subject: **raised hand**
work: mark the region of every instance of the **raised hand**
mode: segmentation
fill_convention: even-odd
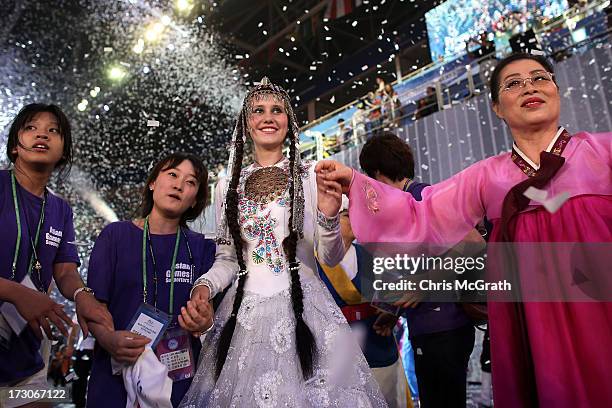
[[[317,201],[318,209],[326,216],[331,218],[336,216],[341,208],[342,200],[342,190],[341,186],[338,182],[325,180],[324,175],[324,169],[321,173],[316,173],[317,191]]]
[[[331,160],[325,160],[317,163],[315,170],[317,177],[317,184],[321,183],[322,187],[325,189],[333,188],[331,184],[327,184],[325,183],[334,182],[339,183],[341,187],[342,193],[348,194],[351,181],[352,181],[353,169],[339,162]]]

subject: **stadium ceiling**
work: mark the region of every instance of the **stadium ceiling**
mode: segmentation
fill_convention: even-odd
[[[355,76],[334,81],[335,69],[341,63],[350,63],[351,57],[370,48],[376,49],[381,40],[393,41],[400,29],[410,28],[413,39],[408,47],[402,47],[398,52],[403,73],[430,62],[427,41],[424,14],[440,2],[439,0],[369,0],[356,1],[342,0],[226,0],[217,6],[208,17],[223,41],[234,52],[247,81],[258,81],[264,74],[287,88],[297,102],[299,119],[304,123],[308,118],[319,117],[363,95],[374,87],[374,78],[379,75],[392,82],[398,69],[396,63],[388,61],[389,54],[382,56],[382,61],[365,69],[360,65],[354,67]],[[314,83],[324,81],[331,78],[329,87],[325,87],[319,94],[311,92]],[[348,13],[344,14],[333,4],[344,4]],[[305,94],[309,97],[298,97]]]

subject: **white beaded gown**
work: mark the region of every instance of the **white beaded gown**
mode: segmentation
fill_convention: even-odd
[[[260,204],[246,197],[244,188],[247,178],[261,167],[252,165],[242,169],[239,187],[239,221],[244,242],[244,257],[249,272],[232,342],[221,375],[215,380],[215,356],[221,331],[231,312],[236,287],[235,280],[238,268],[233,245],[218,245],[215,263],[205,277],[213,295],[232,285],[215,314],[214,328],[205,338],[197,371],[190,388],[179,406],[184,408],[203,407],[357,407],[387,407],[386,402],[343,315],[316,272],[315,250],[322,262],[333,265],[339,262],[345,253],[338,226],[328,230],[316,222],[317,202],[314,162],[302,162],[302,172],[305,204],[304,215],[304,238],[298,242],[297,253],[301,263],[300,274],[304,296],[304,319],[314,335],[318,351],[313,377],[305,381],[301,371],[295,343],[295,321],[290,294],[290,277],[282,247],[282,240],[287,235],[290,205],[288,191],[270,203]],[[217,220],[220,214],[224,181],[217,184]],[[285,159],[275,165],[288,172],[289,161]]]

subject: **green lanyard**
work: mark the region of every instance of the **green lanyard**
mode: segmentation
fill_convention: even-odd
[[[147,257],[146,252],[147,242],[147,238],[149,238],[152,260],[155,267],[156,263],[150,240],[149,229],[149,215],[145,219],[143,230],[142,251],[142,265],[143,287],[143,303],[147,303]],[[180,239],[180,225],[177,229],[174,251],[171,266],[171,277],[169,301],[169,314],[173,315],[173,301],[175,269],[176,269],[176,261],[178,254]],[[154,267],[154,280],[157,288],[157,271]],[[156,298],[154,307],[157,307],[156,302]]]
[[[19,201],[17,196],[16,179],[13,171],[11,171],[11,175],[12,193],[14,205],[17,228],[17,238],[15,246],[14,256],[11,271],[11,280],[15,279],[17,265],[20,249],[21,237],[22,237]],[[32,250],[32,255],[30,258],[27,274],[31,275],[33,266],[37,270],[40,283],[42,284],[41,277],[41,270],[42,266],[37,255],[36,246],[39,240],[41,227],[44,222],[46,199],[46,192],[43,197],[40,214],[34,242],[30,235],[30,239]]]

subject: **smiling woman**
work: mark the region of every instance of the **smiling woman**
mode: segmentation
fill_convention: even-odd
[[[509,126],[514,142],[512,151],[483,160],[442,182],[422,189],[422,201],[417,202],[410,195],[377,182],[337,162],[322,162],[317,169],[323,176],[321,180],[339,181],[350,198],[351,225],[359,243],[388,242],[423,242],[449,248],[456,244],[485,216],[494,225],[489,242],[568,243],[611,243],[612,232],[612,133],[569,132],[559,125],[559,92],[550,64],[543,57],[526,54],[514,54],[501,61],[493,72],[491,83],[491,95],[495,112]],[[559,245],[555,253],[537,260],[525,254],[520,246],[514,246],[516,265],[510,269],[507,263],[488,258],[488,280],[511,276],[514,289],[539,295],[550,293],[550,287],[561,286],[564,296],[556,296],[549,302],[540,302],[533,298],[521,298],[522,302],[489,301],[488,308],[495,407],[595,407],[612,406],[612,394],[609,389],[607,362],[612,361],[612,330],[612,304],[609,297],[590,299],[582,304],[581,283],[576,280],[576,271],[570,267],[579,256],[589,256],[593,264],[581,271],[605,288],[609,287],[609,276],[602,277],[602,268],[591,266],[606,260],[579,251],[571,256]],[[545,191],[545,195],[565,196],[559,208],[550,211],[542,202],[529,199],[525,193],[531,187]],[[533,262],[542,262],[535,272]]]
[[[493,72],[491,82],[491,96],[493,103],[493,109],[499,118],[505,121],[511,131],[515,144],[527,157],[532,163],[538,164],[541,151],[545,150],[550,141],[550,135],[556,133],[558,127],[560,111],[560,100],[559,89],[554,78],[553,67],[544,57],[527,54],[516,54],[502,61]]]
[[[248,114],[248,130],[253,142],[256,157],[260,160],[267,161],[269,156],[273,155],[272,161],[278,161],[282,155],[282,146],[285,140],[288,128],[288,117],[283,102],[272,94],[267,94],[261,96],[255,100],[251,101]]]
[[[192,298],[207,300],[229,288],[216,312],[214,330],[204,339],[201,363],[190,389],[181,403],[181,407],[220,406],[258,407],[267,406],[347,406],[382,407],[386,404],[355,339],[347,335],[349,327],[341,312],[316,272],[315,254],[328,265],[336,265],[343,257],[345,250],[339,229],[338,214],[341,202],[339,188],[316,189],[314,162],[301,162],[299,152],[299,131],[287,92],[265,78],[245,98],[233,136],[228,178],[219,180],[216,191],[217,237],[219,245],[214,265],[194,286]],[[244,146],[250,136],[254,146],[255,162],[242,168]],[[289,158],[283,157],[283,143],[289,143]]]
[[[111,357],[127,366],[136,363],[150,339],[130,332],[130,322],[145,303],[157,310],[169,315],[169,328],[160,335],[162,339],[154,349],[160,361],[168,363],[169,377],[174,380],[171,395],[164,395],[176,406],[187,390],[194,372],[200,349],[200,342],[191,338],[190,334],[197,337],[212,324],[212,310],[208,302],[188,301],[192,283],[210,268],[214,259],[215,244],[203,236],[188,229],[187,222],[197,218],[205,206],[207,195],[207,172],[200,159],[192,154],[174,153],[159,161],[153,168],[146,181],[137,220],[112,223],[105,228],[97,239],[90,258],[88,282],[100,300],[106,304],[114,320],[116,331],[97,326],[93,328],[97,339],[102,348],[96,350],[91,378],[88,389],[88,407],[126,406],[128,392],[120,376],[112,376]],[[165,344],[177,344],[181,346],[174,351],[185,358],[183,368],[172,367]],[[164,376],[156,380],[163,384]]]

